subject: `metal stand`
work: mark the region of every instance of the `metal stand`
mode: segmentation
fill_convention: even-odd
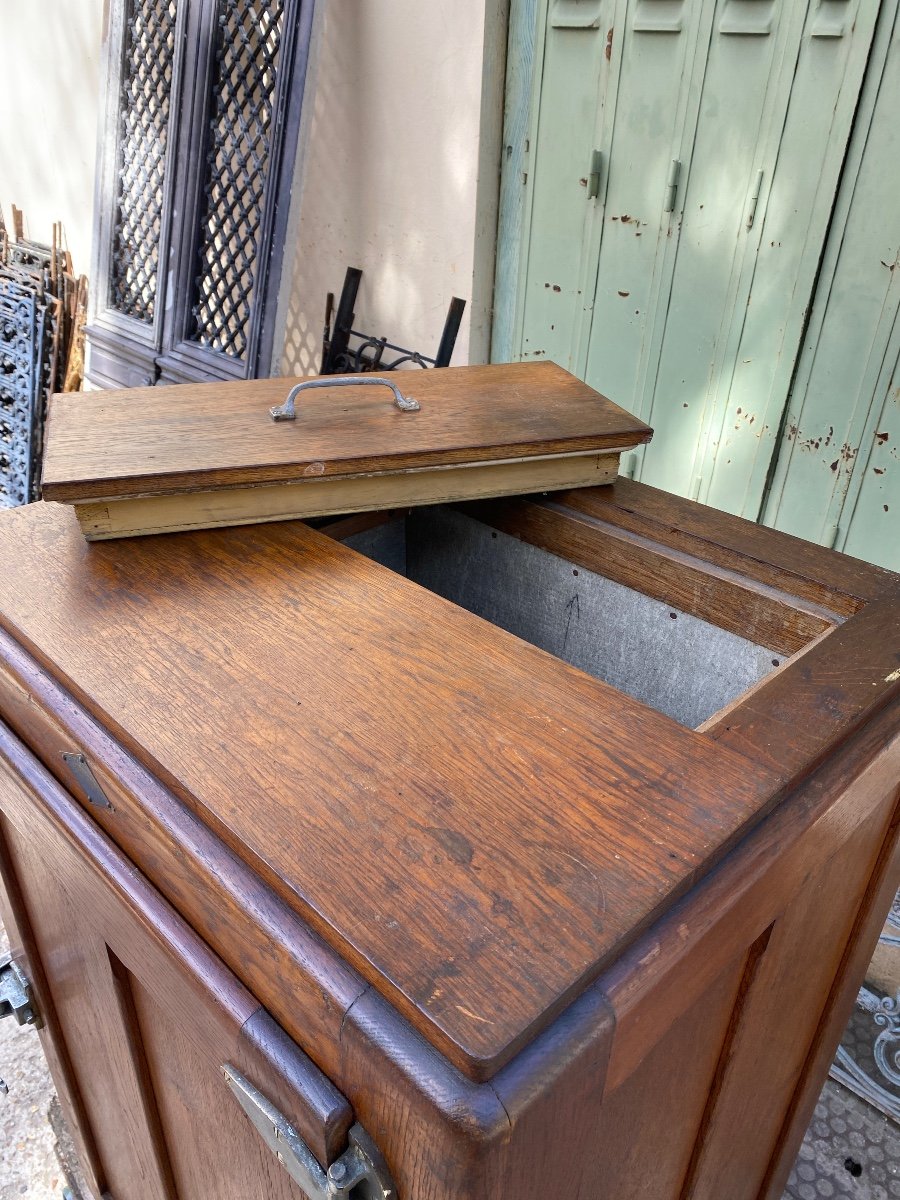
[[[830,1072],[832,1078],[843,1084],[887,1116],[900,1123],[900,994],[881,996],[865,985],[858,994],[855,1011]],[[897,893],[883,933],[879,940],[882,945],[900,948],[900,892]],[[867,1029],[866,1014],[879,1031],[873,1036]]]
[[[320,373],[324,375],[394,370],[407,363],[424,368],[448,366],[454,349],[466,302],[454,296],[451,300],[437,352],[433,358],[389,342],[385,337],[378,337],[353,329],[356,299],[363,273],[361,269],[350,267],[347,271],[336,315],[334,308],[334,294],[328,292],[323,339],[323,354]],[[384,357],[387,350],[398,356],[390,360]],[[351,345],[351,339],[356,339],[357,345]]]

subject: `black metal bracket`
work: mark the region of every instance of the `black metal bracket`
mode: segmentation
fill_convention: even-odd
[[[448,366],[454,349],[466,304],[465,300],[455,297],[451,299],[440,342],[435,356],[431,357],[389,342],[386,337],[376,337],[353,328],[356,301],[363,272],[360,268],[349,267],[347,271],[336,313],[334,293],[328,293],[326,307],[323,341],[323,353],[320,373],[324,375],[394,370],[408,363],[423,368]],[[385,359],[385,351],[393,352],[398,357]]]

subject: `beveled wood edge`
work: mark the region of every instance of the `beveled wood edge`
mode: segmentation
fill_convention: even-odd
[[[560,505],[582,511],[623,527],[642,532],[658,541],[721,565],[729,565],[762,582],[773,582],[796,596],[835,610],[842,616],[850,616],[869,600],[891,596],[900,597],[900,576],[891,571],[815,544],[786,533],[620,476],[612,485],[603,488],[560,493],[552,499]]]
[[[347,1148],[347,1135],[354,1120],[353,1110],[347,1100],[327,1077],[318,1070],[301,1047],[290,1037],[265,1008],[259,1007],[243,1024],[238,1036],[239,1055],[236,1065],[252,1074],[255,1062],[261,1059],[266,1067],[266,1079],[271,1079],[272,1070],[277,1071],[279,1085],[288,1092],[275,1095],[267,1090],[267,1098],[291,1113],[287,1107],[292,1093],[300,1093],[310,1112],[316,1114],[317,1126],[315,1144],[310,1145],[324,1170]]]
[[[424,451],[413,454],[383,455],[373,458],[332,458],[327,463],[303,461],[293,464],[278,463],[256,467],[232,467],[186,472],[106,478],[99,480],[55,480],[51,477],[41,480],[42,499],[73,504],[89,501],[110,502],[206,492],[240,490],[268,485],[287,485],[326,480],[345,480],[433,472],[445,470],[589,457],[593,455],[619,455],[639,444],[617,432],[615,436],[586,437],[558,442],[549,452],[547,446],[524,443],[485,447],[474,451],[467,447],[449,451]]]
[[[841,620],[836,612],[802,599],[785,590],[708,561],[557,503],[555,495],[541,498],[534,497],[463,502],[457,505],[465,514],[606,577],[781,654],[793,654]],[[591,494],[604,488],[588,489]]]
[[[224,1031],[234,1059],[265,1064],[267,1077],[270,1073],[294,1087],[302,1107],[289,1114],[324,1165],[339,1153],[352,1117],[347,1101],[275,1024],[260,1002],[228,968],[105,833],[89,817],[69,793],[1,720],[0,725],[0,810],[17,829],[32,834],[43,829],[64,840],[114,900],[140,926],[167,965],[158,980],[171,1006],[175,992],[183,999],[188,992],[199,990],[216,1005],[216,1022]],[[177,970],[168,966],[170,960],[177,961]],[[126,969],[135,969],[125,960]]]

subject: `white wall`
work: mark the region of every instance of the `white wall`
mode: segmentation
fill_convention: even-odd
[[[12,203],[25,212],[27,236],[50,243],[54,221],[62,221],[76,272],[89,274],[99,82],[98,69],[104,0],[0,0],[0,45],[4,54],[0,85],[0,206],[10,232]]]
[[[323,0],[318,53],[312,69],[305,116],[308,124],[294,183],[292,261],[286,260],[282,292],[283,350],[273,369],[289,376],[318,370],[326,292],[340,292],[346,266],[359,266],[365,271],[357,307],[357,327],[429,354],[435,353],[451,295],[467,299],[468,309],[453,362],[485,359],[488,343],[505,44],[504,4],[493,0]]]

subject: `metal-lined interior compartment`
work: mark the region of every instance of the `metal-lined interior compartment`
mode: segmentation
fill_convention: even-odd
[[[345,544],[435,593],[641,701],[686,726],[696,728],[781,665],[786,656],[504,532],[449,506],[421,508],[343,538]]]

